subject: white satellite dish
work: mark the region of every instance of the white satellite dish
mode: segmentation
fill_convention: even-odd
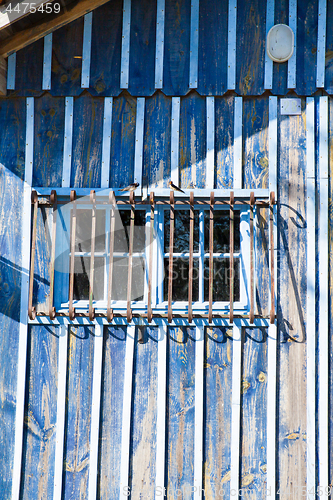
[[[287,61],[292,56],[294,49],[294,34],[291,28],[284,24],[277,24],[270,29],[267,36],[267,43],[266,48],[268,56],[275,62],[279,62],[279,63]]]

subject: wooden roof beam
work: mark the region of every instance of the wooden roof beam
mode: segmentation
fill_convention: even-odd
[[[4,7],[0,9],[0,31],[22,18],[25,17],[31,13],[29,8],[29,2],[24,2],[18,1],[20,2],[13,2],[4,6]],[[33,5],[36,10],[43,4],[52,2],[54,0],[34,0]],[[7,9],[11,6],[10,13]]]
[[[6,58],[13,53],[33,43],[41,38],[83,16],[93,10],[108,2],[110,0],[82,0],[71,9],[64,12],[62,12],[52,19],[44,21],[37,25],[21,31],[16,34],[9,39],[4,41],[0,44],[0,55],[4,58]]]
[[[0,95],[5,96],[7,92],[7,60],[0,56]]]

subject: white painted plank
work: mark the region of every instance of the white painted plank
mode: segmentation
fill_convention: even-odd
[[[165,22],[165,0],[157,0],[157,9],[156,32],[156,43],[155,66],[155,88],[160,90],[163,86],[163,72],[164,50],[164,44]]]
[[[269,191],[275,193],[275,198],[277,195],[277,97],[271,96],[269,99]]]
[[[265,50],[265,64],[264,87],[266,89],[272,89],[273,83],[273,63],[272,59],[268,55],[267,50]],[[275,4],[275,0],[267,0],[266,19],[266,44],[267,42],[267,36],[270,29],[274,26]]]
[[[90,12],[84,16],[84,21],[83,44],[82,61],[81,84],[81,88],[89,88],[90,82],[90,74],[91,52],[92,25],[93,12]]]
[[[288,89],[296,88],[296,58],[297,36],[297,0],[289,0],[289,26],[292,30],[294,34],[294,51],[292,57],[288,61],[288,81],[287,85]]]
[[[230,490],[231,498],[237,498],[239,489],[239,469],[240,447],[240,408],[241,386],[241,351],[242,347],[241,336],[241,325],[239,320],[235,320],[233,327],[233,348],[232,371],[232,412],[231,435],[231,467]]]
[[[319,0],[318,5],[318,26],[317,49],[317,65],[316,84],[317,88],[324,88],[325,78],[325,63],[326,41],[326,33],[327,11],[327,0]]]
[[[111,140],[112,116],[113,97],[106,97],[104,100],[104,111],[103,134],[102,159],[101,180],[101,187],[108,188],[109,186],[110,162]]]
[[[190,34],[190,56],[189,79],[189,88],[197,88],[198,84],[198,60],[199,38],[199,0],[191,0],[191,11]]]
[[[159,327],[158,354],[158,363],[157,370],[158,368],[157,393],[157,412],[156,435],[156,469],[155,492],[155,498],[159,498],[159,492],[163,491],[165,476],[165,438],[166,416],[166,373],[167,339],[167,325],[163,325]]]
[[[129,63],[130,41],[130,34],[131,12],[131,0],[124,0],[123,9],[123,16],[122,37],[121,60],[120,88],[124,89],[128,89],[129,75]]]
[[[214,97],[206,97],[206,156],[206,188],[210,189],[214,189],[214,171],[215,149],[215,101]]]
[[[200,500],[202,499],[203,463],[203,416],[204,394],[204,326],[196,326],[195,360],[195,415],[194,448],[194,477],[193,500]]]
[[[20,314],[19,340],[18,357],[16,407],[13,474],[12,489],[12,500],[19,500],[22,456],[24,412],[26,374],[27,343],[28,329],[28,313],[29,278],[30,256],[30,247],[31,237],[30,233],[31,223],[31,190],[33,167],[34,122],[34,98],[26,98],[26,139],[25,162],[25,171],[23,199],[22,230],[22,272]]]
[[[145,106],[145,98],[137,98],[137,106],[136,123],[135,148],[134,171],[134,182],[139,182],[139,188],[142,192],[142,180],[143,158],[143,148],[144,128]]]
[[[64,451],[64,437],[65,419],[66,397],[67,356],[68,336],[68,326],[63,325],[58,327],[59,337],[58,372],[57,410],[56,433],[55,456],[54,486],[53,493],[53,500],[61,500],[62,496],[63,459]]]
[[[319,98],[319,109],[320,113],[319,124],[319,174],[320,178],[319,185],[320,190],[319,225],[319,311],[318,340],[319,349],[318,362],[319,387],[318,418],[319,440],[319,475],[319,487],[325,488],[330,483],[329,478],[329,445],[327,437],[329,430],[328,407],[329,362],[328,317],[328,254],[329,250],[328,243],[328,97],[324,96]]]
[[[228,70],[227,74],[228,90],[234,90],[236,86],[236,37],[237,15],[237,0],[229,0],[228,17]]]
[[[171,179],[174,184],[178,186],[179,184],[179,134],[180,112],[180,97],[172,97],[172,106],[171,129]]]
[[[234,189],[242,189],[242,118],[242,108],[243,106],[242,97],[235,97],[234,102],[234,162],[233,185]]]
[[[100,404],[101,394],[102,361],[103,347],[103,325],[99,324],[95,324],[94,350],[93,373],[92,402],[91,419],[90,447],[89,470],[88,493],[88,500],[96,500],[97,496],[97,483],[98,463],[99,441]]]
[[[52,33],[49,34],[44,37],[44,42],[43,65],[43,74],[42,89],[45,90],[50,90],[51,88],[51,76],[52,54]]]
[[[7,76],[7,89],[10,90],[15,90],[16,69],[16,52],[15,52],[8,57]]]
[[[73,97],[65,97],[65,116],[64,139],[64,152],[63,161],[62,184],[62,188],[70,186],[72,155],[73,126]]]
[[[119,500],[123,500],[124,496],[124,492],[128,491],[129,473],[130,438],[131,409],[132,399],[133,360],[134,349],[135,329],[135,325],[127,326],[127,328],[125,362],[124,385],[123,405],[122,426],[121,425],[122,433],[121,445],[120,468],[120,481]]]

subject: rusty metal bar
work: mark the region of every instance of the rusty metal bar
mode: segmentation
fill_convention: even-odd
[[[33,230],[32,235],[31,258],[30,263],[29,286],[28,311],[28,315],[31,320],[35,319],[36,315],[36,308],[32,306],[33,294],[34,271],[35,253],[37,230],[38,201],[38,196],[36,191],[32,191],[31,196],[31,201],[33,205]]]
[[[127,320],[129,323],[132,319],[131,301],[132,281],[132,267],[133,255],[134,233],[135,211],[135,205],[134,190],[130,194],[131,211],[130,226],[129,246],[128,269],[127,297]]]
[[[93,189],[90,193],[90,201],[92,204],[92,218],[91,241],[91,248],[90,267],[89,290],[89,317],[90,321],[93,321],[95,317],[95,311],[93,307],[93,303],[94,277],[94,269],[95,247],[96,225],[96,194]]]
[[[148,322],[152,322],[152,288],[153,266],[153,252],[154,230],[154,212],[155,208],[154,203],[154,194],[152,191],[150,194],[151,213],[150,218],[150,235],[149,256],[149,260],[148,283],[148,307],[147,312]]]
[[[113,264],[114,242],[115,228],[116,202],[114,192],[110,190],[109,197],[109,204],[112,205],[111,212],[110,230],[109,249],[109,265],[108,286],[107,309],[107,317],[108,323],[112,321],[114,316],[113,309],[111,309],[112,284],[113,280]]]
[[[170,190],[170,228],[169,251],[169,266],[168,289],[168,322],[170,323],[172,320],[172,289],[173,267],[173,258],[174,236],[174,216],[175,218],[174,206],[175,202],[174,197],[174,192]]]
[[[52,234],[52,245],[51,249],[50,272],[50,285],[49,308],[49,314],[50,320],[54,320],[56,311],[53,305],[54,289],[54,278],[55,256],[56,230],[57,206],[57,194],[55,190],[52,190],[50,198],[50,201],[53,205],[53,211]]]
[[[70,261],[70,266],[69,289],[69,318],[74,321],[75,315],[75,310],[73,307],[74,280],[74,263],[75,249],[76,227],[76,214],[77,210],[76,199],[76,193],[73,189],[70,194],[70,200],[72,204],[71,230],[70,243],[71,256]]]
[[[190,220],[189,255],[189,277],[188,300],[188,320],[191,324],[193,317],[192,301],[193,289],[193,256],[194,234],[194,192],[190,192]]]
[[[253,222],[254,214],[254,209],[255,199],[254,194],[255,193],[251,192],[250,199],[250,316],[250,323],[252,324],[254,321],[254,254],[254,220]]]
[[[275,321],[275,294],[274,271],[274,217],[275,192],[270,192],[270,205],[271,203],[270,210],[270,245],[271,277],[271,301],[270,322],[273,325]]]
[[[233,323],[233,319],[234,313],[233,314],[234,291],[234,192],[231,192],[230,195],[230,257],[229,280],[229,286],[230,302],[229,319],[230,323]]]
[[[212,191],[210,195],[210,214],[209,237],[209,308],[208,319],[210,324],[212,321],[212,314],[213,292],[213,244],[214,240],[213,236],[214,232],[214,192]]]

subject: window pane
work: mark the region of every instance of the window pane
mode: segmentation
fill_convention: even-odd
[[[214,210],[214,234],[213,253],[229,253],[230,225],[229,214],[229,210]],[[235,210],[234,211],[234,252],[240,252],[240,212]],[[205,253],[209,253],[209,212],[205,210]]]
[[[116,230],[115,236],[114,247],[114,251],[119,252],[129,252],[129,242],[130,224],[131,210],[119,210],[120,217],[124,228]],[[134,243],[133,247],[135,252],[144,252],[145,248],[145,218],[146,212],[143,210],[135,210],[134,229]]]
[[[172,296],[172,301],[188,301],[189,272],[189,260],[186,258],[173,258],[173,273]],[[197,301],[199,296],[199,259],[193,259],[193,286],[192,293],[193,301]],[[168,288],[169,266],[169,259],[165,258],[164,261],[164,300],[168,301]]]
[[[189,239],[190,217],[189,210],[175,210],[174,251],[176,253],[189,252]],[[164,252],[169,253],[170,231],[170,211],[165,209],[164,214]],[[195,210],[194,215],[194,252],[198,252],[199,244],[199,212]]]
[[[89,300],[90,262],[90,257],[76,257],[74,260],[74,289],[73,298],[76,300]],[[104,296],[104,281],[105,263],[105,259],[97,256],[94,260],[94,300],[103,300]]]
[[[113,269],[112,299],[113,300],[127,300],[128,265],[128,257],[124,258],[114,258]],[[132,281],[131,300],[143,300],[144,293],[145,273],[145,260],[142,258],[133,258],[132,265]]]
[[[77,209],[76,225],[75,248],[75,252],[91,252],[91,241],[92,219],[92,209]],[[96,226],[95,247],[95,251],[105,251],[105,210],[96,210]],[[72,224],[72,217],[71,222]]]
[[[230,262],[228,258],[219,259],[215,258],[213,261],[213,301],[230,301],[229,287],[230,285],[229,276],[229,270]],[[240,262],[238,258],[234,262],[234,301],[240,301]],[[204,259],[204,300],[209,301],[209,259]]]

